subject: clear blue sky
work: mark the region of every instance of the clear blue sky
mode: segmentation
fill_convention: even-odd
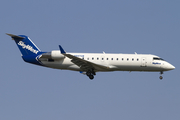
[[[6,0],[1,0],[0,9],[0,50],[1,55],[0,70],[0,120],[180,120],[180,114],[180,59],[179,55],[180,47],[180,1],[176,0],[151,0],[147,1],[139,0],[77,0]],[[93,82],[86,76],[77,72],[53,69],[32,65],[24,62],[21,58],[19,51],[13,40],[4,33],[10,33],[18,35],[28,35],[38,47],[43,51],[58,50],[58,45],[61,44],[67,52],[90,52],[123,53],[156,54],[174,65],[177,69],[164,73],[163,80],[159,80],[159,73],[143,72],[121,72],[97,73]]]

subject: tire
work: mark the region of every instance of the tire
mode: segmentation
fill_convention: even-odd
[[[91,80],[95,78],[93,77],[95,76],[91,75],[89,77]]]
[[[87,77],[88,76],[91,76],[91,72],[87,71],[89,72],[86,72]]]

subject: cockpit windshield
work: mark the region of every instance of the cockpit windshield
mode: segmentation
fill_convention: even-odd
[[[153,60],[159,60],[164,61],[164,59],[156,57],[153,57]]]

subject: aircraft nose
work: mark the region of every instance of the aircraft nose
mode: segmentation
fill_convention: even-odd
[[[168,70],[172,70],[176,68],[172,65],[170,63],[169,65],[168,63],[167,68]]]
[[[171,65],[171,68],[172,70],[175,69],[175,66]]]

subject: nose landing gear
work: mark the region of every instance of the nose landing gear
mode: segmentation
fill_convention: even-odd
[[[159,77],[161,81],[163,78],[162,76]]]
[[[160,72],[161,76],[159,77],[161,81],[163,78],[162,76],[163,72],[163,71]]]

